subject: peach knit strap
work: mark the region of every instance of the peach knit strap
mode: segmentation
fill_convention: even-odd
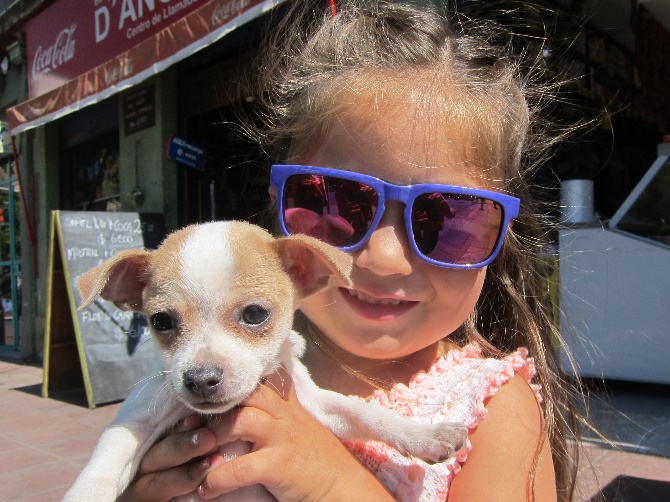
[[[472,343],[461,349],[453,350],[437,360],[427,372],[421,372],[414,376],[408,385],[398,384],[388,392],[376,391],[370,399],[411,419],[419,422],[430,423],[445,421],[464,423],[471,431],[486,417],[487,411],[484,403],[517,373],[529,383],[535,392],[537,399],[541,402],[540,387],[530,383],[535,373],[535,367],[525,348],[521,348],[503,359],[483,358],[480,345]],[[376,442],[352,442],[345,445],[386,487],[398,500],[428,502],[446,500],[451,479],[457,474],[472,448],[469,439],[455,457],[446,462],[431,465],[415,458],[405,457],[384,443]]]

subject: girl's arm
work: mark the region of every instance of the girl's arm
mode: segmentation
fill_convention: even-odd
[[[489,501],[505,500],[510,502],[543,501],[555,501],[557,497],[552,457],[546,435],[543,430],[542,412],[531,388],[521,377],[515,376],[498,391],[486,404],[488,415],[470,435],[472,450],[460,473],[456,475],[451,485],[448,502]],[[537,448],[542,443],[533,490],[531,486],[531,473],[536,460]]]
[[[199,490],[204,499],[244,486],[261,483],[280,501],[306,500],[331,501],[352,500],[389,501],[394,500],[373,475],[356,460],[335,436],[300,405],[289,377],[285,374],[283,379],[274,382],[273,388],[283,387],[284,399],[267,386],[262,386],[234,413],[227,415],[216,428],[217,442],[231,441],[237,439],[251,441],[254,445],[252,452],[225,463],[219,458],[212,457],[212,468]]]

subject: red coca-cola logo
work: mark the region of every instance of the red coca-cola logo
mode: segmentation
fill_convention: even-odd
[[[76,48],[76,41],[74,36],[77,26],[75,23],[68,28],[63,29],[56,38],[54,44],[46,48],[39,46],[36,50],[32,67],[32,78],[34,79],[43,73],[48,73],[56,69],[74,57]]]
[[[212,12],[211,23],[212,26],[218,26],[223,24],[232,17],[237,15],[242,11],[247,9],[251,3],[251,0],[232,0],[223,4],[219,3]]]

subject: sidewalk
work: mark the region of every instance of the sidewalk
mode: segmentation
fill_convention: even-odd
[[[38,367],[16,364],[0,360],[0,501],[51,502],[60,500],[86,461],[101,432],[116,414],[119,404],[107,405],[91,410],[86,407],[83,395],[75,394],[46,399],[41,398],[42,369]],[[580,478],[581,494],[579,500],[587,501],[602,491],[606,501],[641,501],[645,502],[670,501],[670,459],[662,456],[607,449],[593,441],[583,446],[585,461]],[[647,409],[646,415],[634,416],[627,414],[628,430],[607,437],[617,439],[625,449],[646,448],[650,452],[665,448],[665,438],[658,448],[652,436],[662,429],[664,436],[670,423],[670,397],[662,397],[660,401],[654,401],[653,396],[643,396],[646,400],[641,407]],[[612,399],[612,405],[636,407],[634,398],[640,392],[632,392],[623,399]],[[646,444],[638,441],[634,444],[623,441],[623,435],[640,433],[636,427],[644,432]],[[647,428],[644,423],[649,420],[657,424],[655,431]],[[626,394],[615,390],[615,397]]]

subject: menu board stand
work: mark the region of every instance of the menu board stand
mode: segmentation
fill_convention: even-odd
[[[155,351],[145,319],[142,315],[118,309],[114,304],[100,298],[84,309],[77,309],[82,300],[75,283],[78,276],[124,249],[158,247],[165,234],[162,214],[53,211],[51,217],[46,323],[42,395],[47,398],[52,391],[67,391],[84,388],[89,407],[124,399],[136,383],[143,377]]]

